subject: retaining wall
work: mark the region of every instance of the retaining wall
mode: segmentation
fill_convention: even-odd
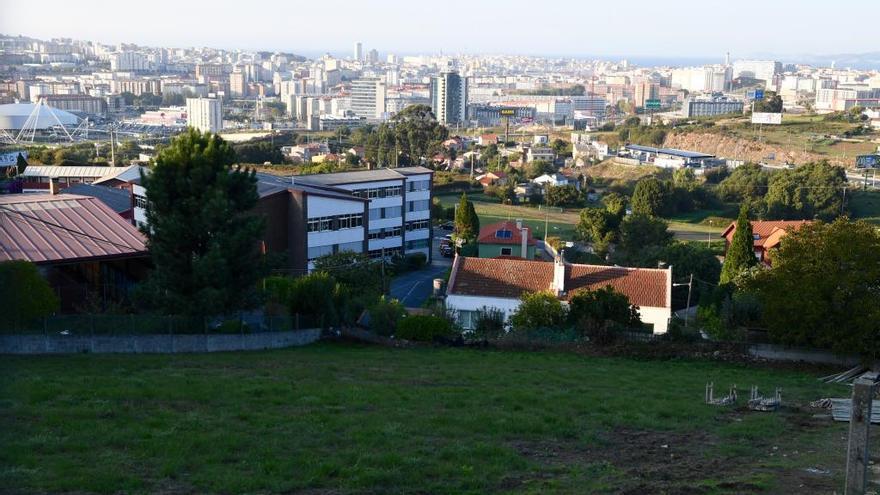
[[[858,356],[837,355],[828,351],[791,347],[787,347],[774,344],[752,344],[747,348],[750,355],[761,358],[776,361],[800,361],[814,363],[847,366],[856,366],[860,361]]]
[[[55,335],[0,335],[0,354],[40,354],[91,353],[191,353],[273,349],[306,345],[319,340],[321,329],[305,329],[291,331],[236,334],[149,334],[141,335],[107,336]]]

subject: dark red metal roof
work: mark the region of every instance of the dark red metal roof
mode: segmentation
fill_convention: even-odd
[[[25,260],[40,264],[82,261],[97,259],[118,258],[147,255],[145,238],[136,228],[96,198],[67,194],[23,194],[17,195],[0,196],[0,261],[15,260]]]

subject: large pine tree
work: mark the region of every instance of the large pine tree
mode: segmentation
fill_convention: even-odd
[[[455,211],[455,217],[454,224],[456,237],[465,241],[463,242],[470,242],[475,239],[479,232],[479,221],[477,217],[472,203],[467,198],[466,193],[462,193],[458,206]]]
[[[148,222],[147,242],[155,268],[147,284],[148,292],[159,309],[172,314],[217,315],[248,307],[256,301],[257,283],[262,273],[258,242],[264,227],[263,219],[248,213],[258,202],[255,173],[233,165],[236,160],[233,148],[217,135],[189,129],[158,154],[150,175],[143,177],[149,200],[146,214]]]
[[[740,274],[747,269],[756,265],[757,261],[754,252],[753,241],[753,230],[748,217],[748,206],[743,204],[737,219],[735,233],[726,254],[722,268],[720,279],[721,284],[730,283]]]

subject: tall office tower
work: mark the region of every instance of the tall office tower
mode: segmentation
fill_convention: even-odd
[[[374,49],[371,49],[368,53],[368,61],[369,63],[374,64],[378,62],[379,54],[378,56],[378,51]]]
[[[222,109],[220,99],[204,98],[187,98],[186,102],[187,118],[187,125],[203,132],[219,132],[222,128]]]
[[[386,101],[386,84],[384,80],[375,78],[363,78],[352,81],[351,98],[351,109],[358,117],[362,117],[372,120],[383,118],[385,111]]]
[[[641,108],[645,107],[646,100],[659,98],[659,86],[650,82],[640,82],[635,85],[634,100],[635,107]]]
[[[461,77],[456,71],[448,71],[431,78],[431,107],[439,123],[446,125],[464,123],[467,119],[468,81],[467,77]]]
[[[358,61],[362,61],[364,60],[362,43],[357,41],[354,45],[354,60]]]

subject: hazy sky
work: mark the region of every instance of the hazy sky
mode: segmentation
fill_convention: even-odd
[[[880,0],[743,0],[722,2],[683,0],[628,0],[624,1],[558,0],[554,1],[414,0],[316,0],[269,0],[221,2],[149,0],[145,2],[76,0],[41,0],[35,3],[24,0],[0,0],[0,33],[31,36],[39,38],[70,37],[111,43],[129,42],[152,46],[206,46],[224,48],[284,50],[310,55],[327,51],[339,56],[350,56],[354,41],[362,41],[366,50],[375,48],[382,53],[434,53],[438,52],[505,53],[540,55],[661,57],[710,57],[720,60],[726,50],[735,58],[764,54],[780,55],[858,53],[880,50],[875,26],[869,24],[880,17]]]

